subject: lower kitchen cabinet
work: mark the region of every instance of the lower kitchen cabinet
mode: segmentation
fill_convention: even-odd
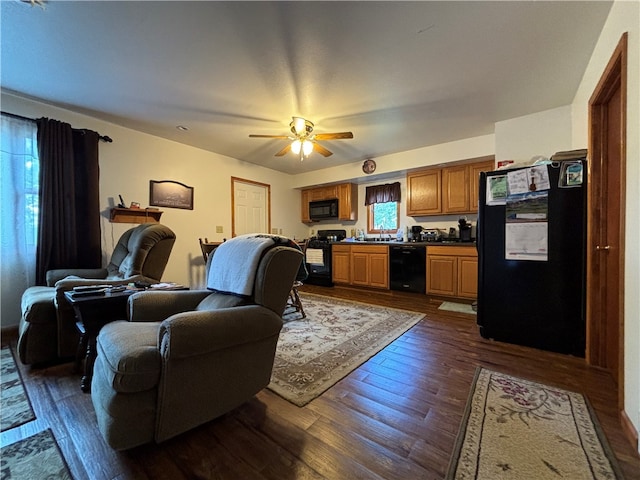
[[[335,283],[351,284],[351,273],[350,275],[351,267],[351,247],[348,245],[334,245],[332,247],[332,281]]]
[[[475,246],[427,246],[427,294],[476,299],[477,294],[477,251]]]
[[[339,283],[360,286],[389,289],[389,270],[388,247],[381,245],[360,245],[355,246],[334,244],[332,247],[332,278],[335,283]]]

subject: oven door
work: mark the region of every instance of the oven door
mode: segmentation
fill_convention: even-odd
[[[306,250],[305,255],[305,260],[308,272],[308,276],[305,282],[310,284],[324,286],[333,286],[331,265],[332,261],[331,254],[331,245],[327,243],[322,245],[309,245]]]

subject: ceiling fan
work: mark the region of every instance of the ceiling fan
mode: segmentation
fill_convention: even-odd
[[[324,133],[313,134],[314,123],[301,117],[292,117],[290,128],[292,135],[268,135],[250,134],[249,137],[254,138],[274,138],[291,140],[291,143],[286,146],[275,154],[275,156],[283,156],[290,151],[299,156],[301,161],[313,151],[316,151],[325,157],[332,155],[333,153],[318,143],[318,141],[341,139],[349,139],[353,138],[353,132]]]

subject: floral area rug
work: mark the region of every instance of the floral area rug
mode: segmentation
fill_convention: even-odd
[[[1,348],[0,355],[0,431],[4,431],[18,426],[28,422],[36,418],[23,385],[21,378],[10,348],[7,346]]]
[[[492,371],[484,368],[478,368],[447,475],[448,480],[476,479],[481,480],[518,479],[580,479],[623,479],[619,467],[590,406],[583,395]]]
[[[73,478],[66,463],[63,458],[51,430],[48,429],[2,448],[0,452],[1,464],[0,469],[3,480],[16,479],[41,479],[72,480]]]
[[[303,406],[324,392],[421,320],[424,314],[305,293],[301,293],[300,297],[307,317],[299,320],[300,314],[295,312],[284,316],[285,323],[279,338],[273,372],[269,388],[295,405]]]

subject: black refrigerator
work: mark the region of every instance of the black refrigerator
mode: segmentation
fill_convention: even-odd
[[[477,322],[482,337],[581,357],[585,356],[586,214],[587,172],[585,159],[574,160],[534,167],[481,173],[477,230],[478,276]],[[532,178],[528,193],[511,195],[509,171],[517,178]],[[544,176],[535,185],[535,176]],[[520,189],[527,183],[521,182]]]

